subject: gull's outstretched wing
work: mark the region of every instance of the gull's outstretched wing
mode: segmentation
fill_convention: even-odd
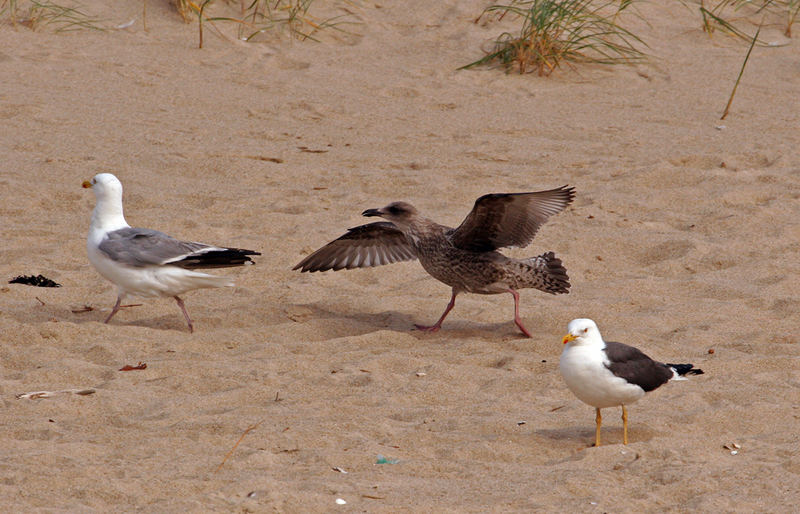
[[[533,238],[540,227],[552,216],[560,212],[571,203],[575,195],[574,187],[563,186],[556,189],[544,191],[523,193],[501,193],[484,195],[477,200],[472,210],[460,225],[452,232],[451,239],[454,245],[462,249],[472,251],[491,251],[499,248],[515,246],[520,247],[526,246]]]
[[[347,233],[324,246],[305,258],[292,269],[304,272],[309,272],[359,268],[383,265],[417,258],[414,248],[410,246],[402,232],[393,224],[389,222],[376,222],[348,229]]]

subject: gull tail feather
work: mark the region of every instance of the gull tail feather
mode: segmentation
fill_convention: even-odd
[[[569,278],[566,270],[563,265],[561,260],[555,256],[553,252],[548,252],[539,256],[528,258],[521,261],[533,268],[532,283],[529,287],[534,287],[545,292],[556,294],[568,293],[570,286]]]
[[[704,374],[704,371],[702,369],[696,368],[691,364],[678,364],[666,363],[674,372],[674,376],[673,380],[686,380],[685,375],[697,375]]]

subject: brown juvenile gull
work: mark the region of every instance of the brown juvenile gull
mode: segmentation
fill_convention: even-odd
[[[477,199],[472,210],[457,228],[440,225],[420,215],[413,206],[405,202],[394,202],[380,209],[363,210],[362,216],[378,216],[388,220],[350,228],[347,233],[311,254],[292,269],[311,272],[377,266],[416,258],[431,276],[452,287],[451,299],[440,319],[432,326],[415,325],[418,330],[436,332],[454,305],[456,297],[461,292],[484,294],[510,293],[514,297],[516,326],[527,336],[532,336],[523,325],[519,315],[519,288],[534,288],[551,294],[568,293],[570,285],[566,270],[552,252],[525,259],[515,259],[504,256],[496,250],[505,247],[523,247],[530,243],[540,226],[571,203],[575,195],[573,187],[564,186],[556,189],[536,192],[487,194]]]
[[[261,255],[256,251],[213,246],[202,243],[181,241],[155,230],[129,227],[123,215],[122,196],[122,185],[114,175],[107,173],[97,174],[91,181],[84,181],[82,187],[93,189],[97,202],[93,212],[87,242],[87,249],[90,262],[102,276],[117,285],[118,295],[115,305],[104,323],[108,323],[118,311],[122,301],[128,295],[144,297],[168,296],[174,298],[181,309],[191,332],[193,331],[193,323],[187,312],[183,301],[178,295],[195,289],[228,286],[234,286],[232,279],[191,271],[195,269],[229,267],[252,263],[251,255]]]
[[[694,368],[692,364],[664,364],[652,359],[636,348],[621,343],[604,341],[595,322],[590,319],[575,319],[568,324],[568,332],[561,341],[566,345],[560,358],[560,370],[569,389],[582,401],[596,408],[596,429],[595,446],[600,446],[601,408],[622,406],[623,434],[623,444],[628,444],[627,429],[628,424],[626,405],[635,402],[648,392],[657,388],[671,380],[685,380],[682,375],[703,374],[702,370]]]

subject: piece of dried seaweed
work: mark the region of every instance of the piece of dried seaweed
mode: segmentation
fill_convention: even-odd
[[[52,280],[47,278],[40,274],[35,276],[31,275],[32,276],[21,275],[14,278],[9,281],[9,283],[17,283],[39,287],[61,287],[61,285]]]

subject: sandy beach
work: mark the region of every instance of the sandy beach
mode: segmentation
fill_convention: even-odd
[[[203,49],[197,49],[197,21],[184,23],[171,2],[149,0],[145,32],[140,1],[112,8],[99,0],[82,2],[108,28],[136,21],[122,30],[62,32],[0,24],[0,342],[0,505],[5,512],[794,512],[800,491],[800,51],[776,24],[764,27],[761,37],[776,46],[755,46],[726,120],[719,120],[749,45],[728,35],[703,33],[699,14],[677,1],[640,3],[625,24],[647,43],[651,62],[634,66],[576,65],[543,77],[485,68],[458,71],[513,22],[474,22],[489,1],[319,2],[320,16],[348,15],[347,33],[322,29],[313,43],[278,32],[253,43],[239,42],[231,24],[216,23],[227,39],[206,26]],[[530,247],[503,251],[518,258],[554,251],[570,273],[571,293],[554,297],[529,288],[521,292],[521,316],[534,337],[525,339],[514,324],[511,295],[463,295],[435,335],[412,330],[414,323],[434,324],[451,293],[413,261],[368,269],[308,274],[291,270],[307,254],[367,220],[360,212],[403,199],[440,223],[456,227],[483,193],[548,190],[567,184],[577,188],[574,203],[543,226]],[[194,291],[183,298],[196,326],[191,335],[173,299],[144,299],[103,324],[116,298],[115,288],[88,264],[85,241],[95,198],[80,183],[103,171],[123,181],[126,220],[179,238],[261,251],[255,266],[212,271],[235,278],[237,287]],[[570,394],[557,367],[567,323],[575,317],[593,318],[607,339],[635,345],[657,360],[694,363],[706,374],[666,385],[629,407],[630,443],[624,447],[619,409],[604,410],[603,446],[594,448],[594,410]],[[41,274],[63,286],[43,288],[7,283],[13,277]],[[85,389],[95,393],[17,399],[19,393]],[[144,370],[118,371],[142,362]]]

